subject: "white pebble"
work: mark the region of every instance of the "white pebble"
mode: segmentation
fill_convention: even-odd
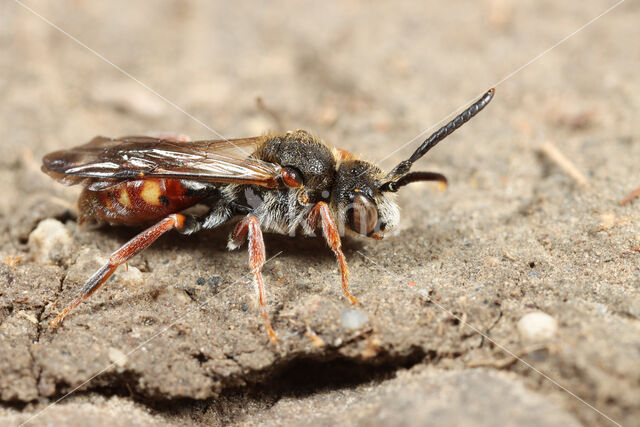
[[[108,351],[108,356],[109,358],[112,363],[119,367],[123,367],[126,365],[127,361],[127,356],[120,350],[114,347],[110,347]]]
[[[542,312],[532,312],[524,316],[518,321],[517,326],[519,332],[523,340],[536,342],[545,341],[551,339],[557,330],[557,322],[554,318],[547,314]]]
[[[118,268],[117,273],[116,280],[120,283],[125,285],[138,286],[143,283],[143,274],[138,268],[130,266],[123,265]]]
[[[340,317],[343,326],[347,329],[354,330],[359,329],[369,320],[368,315],[364,312],[360,310],[345,310],[341,312]]]
[[[72,246],[73,240],[69,231],[60,221],[53,219],[45,219],[39,223],[37,227],[29,234],[28,242],[33,259],[38,262],[45,263],[50,263],[62,260],[65,256],[69,255]]]

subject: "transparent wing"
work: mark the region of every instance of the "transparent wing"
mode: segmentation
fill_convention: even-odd
[[[279,187],[280,166],[275,164],[248,157],[266,137],[258,137],[229,140],[178,142],[149,137],[132,136],[114,139],[98,136],[85,145],[48,154],[43,159],[43,171],[59,181],[69,185],[84,183],[90,185],[92,189],[106,188],[120,181],[147,177],[185,179],[217,183],[236,183],[253,184],[269,187]]]

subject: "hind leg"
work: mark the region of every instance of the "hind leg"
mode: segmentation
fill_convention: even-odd
[[[67,314],[95,292],[99,287],[105,283],[116,270],[118,266],[124,263],[128,260],[148,247],[162,235],[168,231],[175,229],[179,230],[183,228],[187,219],[184,215],[178,214],[172,214],[151,227],[145,230],[126,243],[119,249],[110,256],[109,261],[105,264],[89,278],[82,289],[80,295],[73,300],[57,317],[50,322],[50,326],[55,327],[64,319]]]

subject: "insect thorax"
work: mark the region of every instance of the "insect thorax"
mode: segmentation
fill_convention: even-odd
[[[237,186],[235,193],[237,197],[237,202],[250,210],[251,214],[258,218],[263,230],[292,236],[301,231],[305,235],[313,235],[312,231],[305,221],[310,211],[317,202],[321,200],[315,192],[304,189],[291,189],[271,190],[253,186]]]

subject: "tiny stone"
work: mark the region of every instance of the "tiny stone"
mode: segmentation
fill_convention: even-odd
[[[518,321],[517,326],[519,332],[523,340],[528,341],[543,341],[551,339],[557,330],[557,322],[554,318],[547,314],[542,312],[532,312],[524,316]]]
[[[73,241],[70,232],[60,221],[53,219],[45,219],[39,223],[37,227],[30,234],[28,240],[29,247],[34,260],[43,263],[50,263],[59,261],[65,256],[69,255]]]
[[[121,266],[118,270],[118,282],[125,285],[138,286],[143,283],[143,274],[138,268],[130,266]]]
[[[197,284],[200,286],[204,286],[206,282],[205,278],[201,277],[200,276],[197,280]]]
[[[354,330],[359,329],[369,320],[367,314],[360,310],[345,310],[340,314],[340,318],[343,326],[347,329]]]
[[[127,361],[127,356],[120,350],[114,347],[110,347],[108,351],[108,356],[111,362],[115,364],[115,365],[119,367],[123,367],[126,365]]]

